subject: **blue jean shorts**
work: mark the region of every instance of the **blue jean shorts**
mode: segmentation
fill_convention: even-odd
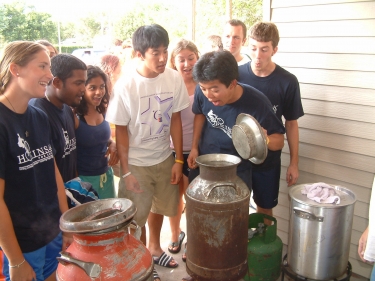
[[[30,265],[33,269],[36,275],[38,281],[43,281],[56,271],[58,264],[56,257],[60,256],[59,252],[62,250],[62,236],[61,231],[58,236],[47,245],[32,252],[23,253],[24,258]],[[9,262],[4,253],[3,255],[4,259],[3,264],[3,274],[6,278],[6,281],[10,281],[9,270]]]

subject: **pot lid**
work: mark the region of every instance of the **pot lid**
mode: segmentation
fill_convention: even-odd
[[[131,220],[134,216],[137,210],[135,206],[131,200],[123,198],[112,198],[110,199],[103,199],[92,202],[90,202],[74,207],[63,214],[60,219],[60,229],[65,232],[78,233],[83,233],[94,232],[115,227]]]
[[[267,143],[267,139],[265,134],[262,128],[255,118],[248,114],[240,113],[237,118],[236,123],[232,129],[232,138],[235,148],[239,154],[242,158],[250,160],[253,164],[259,164],[263,163],[267,156],[268,150]]]
[[[340,198],[340,204],[328,203],[319,203],[313,200],[309,199],[306,195],[302,194],[302,190],[304,189],[305,185],[310,185],[313,183],[306,183],[294,186],[289,189],[289,194],[292,199],[302,204],[314,207],[327,208],[336,208],[351,205],[355,203],[356,197],[354,193],[350,190],[344,187],[335,185],[327,184],[332,187]]]

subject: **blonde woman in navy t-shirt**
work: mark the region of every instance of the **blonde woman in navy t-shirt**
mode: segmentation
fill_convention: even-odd
[[[7,280],[54,280],[57,263],[56,257],[71,241],[71,236],[65,236],[63,241],[59,226],[59,218],[68,208],[63,182],[53,157],[53,149],[49,124],[47,115],[42,111],[28,104],[30,99],[43,97],[48,83],[53,79],[50,69],[50,60],[47,49],[40,44],[24,41],[15,41],[6,46],[0,59],[0,215],[0,246],[4,255],[3,273]]]

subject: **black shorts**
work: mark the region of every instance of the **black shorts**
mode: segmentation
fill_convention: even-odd
[[[253,198],[255,203],[260,207],[264,209],[271,209],[277,206],[278,202],[279,186],[281,169],[281,165],[278,165],[273,168],[266,170],[254,170],[253,168],[252,175],[252,180]]]

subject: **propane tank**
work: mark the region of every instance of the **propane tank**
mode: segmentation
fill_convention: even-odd
[[[273,217],[263,214],[255,213],[249,215],[248,230],[248,244],[247,248],[248,260],[248,272],[243,280],[248,281],[270,281],[277,280],[281,272],[282,254],[282,249],[283,245],[281,240],[277,235],[277,220]],[[264,218],[274,223],[268,226],[264,224]]]

